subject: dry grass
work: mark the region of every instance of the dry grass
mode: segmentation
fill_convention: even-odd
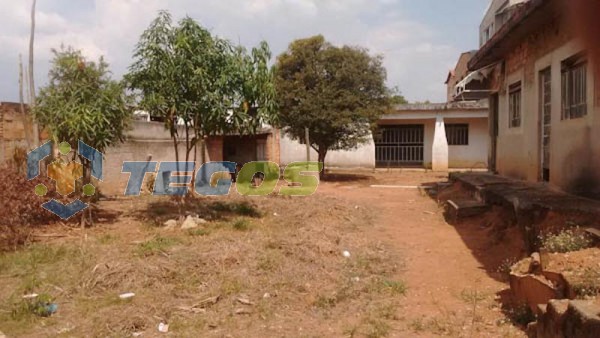
[[[392,334],[398,306],[408,288],[398,277],[399,259],[380,243],[371,242],[365,234],[371,230],[373,214],[367,209],[350,207],[342,200],[313,196],[309,198],[271,197],[250,200],[234,196],[216,200],[195,200],[178,210],[166,199],[150,205],[138,201],[127,214],[136,216],[123,218],[107,229],[93,229],[87,240],[74,239],[30,246],[20,251],[0,255],[0,278],[4,286],[0,291],[0,320],[2,331],[10,336],[91,336],[114,337],[130,336],[135,332],[145,332],[144,336],[156,336],[158,322],[170,323],[170,333],[175,336],[353,336],[384,337]],[[15,315],[22,303],[22,295],[29,292],[46,293],[59,307],[57,314],[47,319],[31,315]],[[175,216],[179,211],[198,215],[210,221],[206,227],[185,231],[169,231],[153,226]],[[125,292],[133,292],[137,295],[129,301],[121,301],[118,296]],[[348,259],[342,255],[344,249],[352,253]],[[120,200],[115,205],[128,204]]]

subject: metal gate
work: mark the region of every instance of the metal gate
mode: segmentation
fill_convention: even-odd
[[[422,165],[424,158],[424,125],[399,125],[397,126],[380,126],[375,138],[376,164],[379,167],[393,167]]]

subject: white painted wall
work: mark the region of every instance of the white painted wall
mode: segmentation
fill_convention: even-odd
[[[355,168],[375,168],[375,146],[372,137],[367,143],[360,146],[356,149],[347,151],[329,151],[325,160],[326,167]],[[280,146],[280,165],[283,166],[293,162],[306,161],[306,146],[292,139],[282,131]],[[311,161],[317,161],[317,152],[311,149]]]
[[[468,168],[483,169],[488,167],[488,155],[489,143],[488,118],[475,118],[473,119],[445,119],[445,124],[469,124],[469,144],[465,146],[448,145],[448,150],[449,168]]]
[[[462,118],[450,118],[447,116],[461,116],[458,114],[449,113],[444,115],[444,124],[464,123],[469,124],[469,145],[465,146],[448,146],[448,167],[455,169],[468,169],[473,168],[482,169],[487,167],[488,163],[488,146],[489,142],[488,125],[488,121],[487,117]],[[424,124],[424,162],[423,166],[430,169],[432,168],[435,125],[436,120],[432,118],[426,119],[415,119],[383,120],[378,124],[385,125]]]

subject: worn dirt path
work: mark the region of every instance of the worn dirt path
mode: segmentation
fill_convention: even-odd
[[[374,230],[370,235],[397,251],[404,260],[404,268],[398,277],[406,282],[409,288],[403,307],[400,311],[398,325],[394,329],[394,336],[425,336],[502,337],[523,336],[523,332],[508,322],[501,309],[499,298],[509,286],[502,279],[502,274],[497,272],[502,261],[512,255],[518,255],[518,249],[491,244],[491,237],[478,219],[456,226],[448,225],[443,216],[443,211],[433,199],[422,195],[417,189],[405,188],[388,189],[370,187],[371,184],[417,185],[422,183],[443,180],[443,177],[422,173],[407,173],[393,176],[377,175],[375,181],[332,183],[324,184],[318,188],[320,194],[342,196],[360,205],[367,205],[375,210],[377,215],[373,220]]]

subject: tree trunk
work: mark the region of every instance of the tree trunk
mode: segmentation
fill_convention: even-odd
[[[319,163],[323,163],[323,169],[319,174],[320,179],[323,180],[326,178],[325,170],[326,172],[325,163],[325,158],[327,153],[327,149],[325,149],[319,148],[318,153],[318,161]]]
[[[83,201],[89,205],[87,209],[82,212],[81,217],[80,225],[83,231],[87,226],[93,226],[92,209],[93,196],[82,196]],[[81,191],[84,186],[91,183],[91,162],[81,156],[79,156],[80,161],[83,166],[83,173],[82,184],[79,190]]]

